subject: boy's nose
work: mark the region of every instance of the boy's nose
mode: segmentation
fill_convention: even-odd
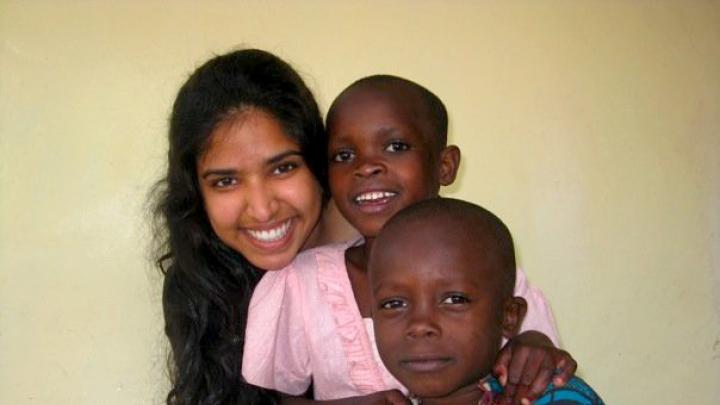
[[[384,166],[379,162],[366,160],[357,166],[355,171],[355,175],[359,177],[368,177],[376,175],[384,171]]]
[[[413,339],[438,337],[441,333],[441,329],[437,322],[433,318],[430,314],[416,314],[411,320],[407,328],[407,332],[406,333],[407,337]]]

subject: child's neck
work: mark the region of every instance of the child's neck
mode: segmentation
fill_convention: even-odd
[[[485,394],[485,391],[481,390],[477,383],[473,383],[457,390],[445,397],[441,398],[421,398],[421,405],[467,405],[471,404],[473,405],[478,404]]]
[[[362,245],[350,247],[345,252],[345,262],[350,282],[352,287],[355,300],[362,317],[369,318],[371,314],[370,292],[367,277],[367,262],[374,239],[366,236]]]

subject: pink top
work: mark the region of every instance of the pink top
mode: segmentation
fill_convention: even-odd
[[[255,289],[250,303],[243,358],[242,373],[248,383],[294,395],[304,394],[312,381],[316,400],[327,400],[358,396],[395,388],[407,392],[383,366],[376,348],[371,319],[362,318],[356,303],[346,269],[344,252],[351,244],[343,243],[315,248],[303,252],[287,267],[281,270],[267,272]],[[540,291],[528,285],[524,272],[518,268],[515,293],[528,301],[528,311],[521,330],[536,330],[546,334],[557,346],[558,340],[554,320],[549,305]]]

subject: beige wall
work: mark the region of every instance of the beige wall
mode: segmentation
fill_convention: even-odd
[[[399,74],[426,84],[445,100],[451,113],[451,139],[465,152],[460,180],[445,193],[483,204],[503,217],[514,231],[522,263],[533,283],[542,288],[552,302],[565,347],[578,359],[582,375],[612,404],[712,404],[720,394],[720,242],[720,3],[695,1],[654,2],[644,1],[427,1],[413,2],[203,2],[0,2],[0,404],[160,404],[166,386],[159,292],[160,278],[147,261],[148,236],[144,200],[149,185],[160,175],[164,157],[166,120],[174,94],[188,72],[209,56],[242,45],[271,49],[295,64],[314,89],[324,109],[343,86],[364,75],[380,72]]]

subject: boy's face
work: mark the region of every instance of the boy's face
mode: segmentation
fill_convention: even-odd
[[[340,211],[361,234],[367,237],[375,236],[386,221],[399,210],[415,202],[437,196],[440,185],[452,183],[458,162],[448,165],[447,149],[443,150],[437,145],[426,119],[426,112],[417,95],[399,89],[395,92],[370,88],[359,88],[344,96],[328,124],[329,138],[329,178],[332,195]]]
[[[461,394],[463,387],[474,386],[480,378],[490,372],[498,352],[501,340],[506,306],[499,294],[497,273],[493,276],[494,270],[483,257],[482,247],[472,243],[467,235],[452,235],[447,238],[448,230],[437,232],[420,224],[404,229],[403,233],[390,240],[384,239],[382,245],[375,244],[370,264],[370,276],[374,327],[380,356],[390,372],[414,394],[422,398],[446,397]]]

